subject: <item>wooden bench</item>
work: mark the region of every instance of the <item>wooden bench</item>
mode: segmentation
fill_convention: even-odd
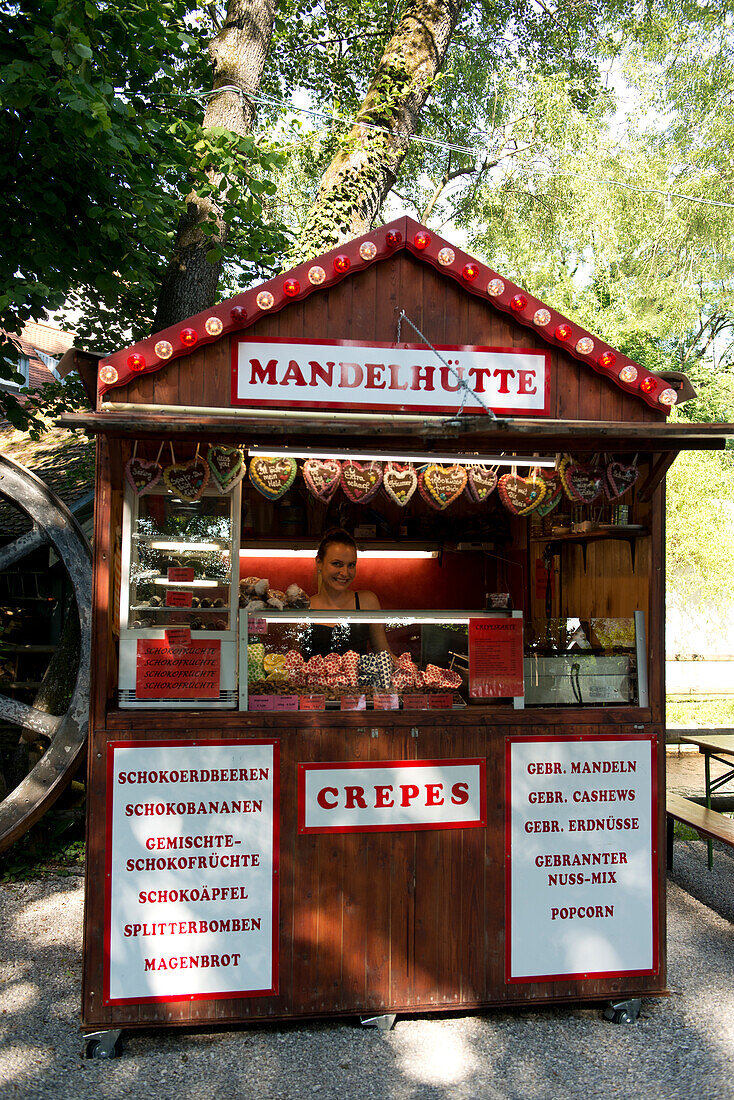
[[[695,829],[700,835],[708,840],[717,839],[734,847],[734,820],[729,818],[718,812],[697,804],[689,799],[673,793],[667,793],[666,798],[667,832],[667,869],[673,869],[673,828],[675,819]]]

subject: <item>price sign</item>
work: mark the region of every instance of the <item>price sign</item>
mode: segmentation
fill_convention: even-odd
[[[523,624],[520,618],[499,617],[493,618],[469,619],[469,676],[470,696],[474,698],[493,697],[516,697],[524,695],[523,662]]]
[[[326,697],[323,695],[304,695],[300,697],[300,709],[306,711],[320,711],[326,709]]]
[[[192,606],[193,593],[190,591],[180,591],[175,590],[166,592],[166,607],[191,608]]]
[[[194,571],[193,567],[169,567],[167,574],[168,581],[174,583],[190,583],[194,581]]]

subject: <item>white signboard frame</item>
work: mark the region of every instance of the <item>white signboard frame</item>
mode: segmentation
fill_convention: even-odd
[[[260,339],[243,335],[232,340],[232,405],[252,407],[299,408],[451,415],[462,405],[464,413],[485,414],[488,407],[498,414],[549,416],[550,407],[550,352],[543,350],[497,348],[475,345],[435,345],[445,364],[426,345],[340,340],[295,340],[287,338]],[[478,397],[463,396],[457,378],[457,374]]]
[[[506,979],[508,983],[656,974],[659,968],[657,865],[657,743],[651,735],[607,735],[512,737],[506,738]]]
[[[104,960],[104,1003],[108,1005],[275,995],[278,987],[278,925],[279,791],[278,742],[230,740],[196,741],[148,740],[113,742],[108,745]]]
[[[394,831],[482,827],[486,826],[486,760],[479,758],[411,761],[303,763],[298,765],[298,833]]]

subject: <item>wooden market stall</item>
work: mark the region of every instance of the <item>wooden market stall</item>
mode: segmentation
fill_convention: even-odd
[[[652,374],[420,225],[405,217],[100,362],[97,412],[65,420],[98,432],[98,457],[83,1024],[87,1029],[245,1021],[331,1014],[374,1015],[511,1004],[623,1000],[666,991],[664,813],[664,476],[679,449],[723,447],[722,426],[669,423],[670,407],[689,385],[684,378]],[[298,645],[317,618],[302,595],[313,592],[313,556],[324,529],[339,524],[353,532],[360,547],[359,586],[378,592],[395,667],[380,671],[369,654],[322,669]]]

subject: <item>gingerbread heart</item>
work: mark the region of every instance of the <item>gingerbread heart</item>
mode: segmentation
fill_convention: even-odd
[[[418,486],[418,477],[414,468],[410,465],[403,465],[396,463],[388,462],[383,474],[383,488],[390,499],[400,507],[405,507],[410,501]]]
[[[331,500],[340,482],[341,466],[339,460],[329,459],[307,459],[303,465],[303,475],[308,488],[317,499],[327,502]]]
[[[175,463],[165,469],[163,473],[164,481],[168,488],[182,500],[193,501],[200,498],[209,480],[210,472],[208,464],[201,458],[196,458],[187,463]]]
[[[610,501],[620,497],[636,483],[640,471],[636,465],[627,466],[614,460],[607,465],[603,485],[604,492]]]
[[[378,462],[362,463],[346,459],[342,464],[341,477],[341,484],[344,492],[350,501],[361,503],[365,503],[373,498],[382,484],[383,476],[382,464]]]
[[[431,464],[421,471],[419,478],[419,490],[422,496],[430,505],[438,510],[444,510],[460,496],[467,484],[467,472],[463,466],[457,465],[446,467],[439,465]]]
[[[527,515],[538,507],[548,495],[548,487],[542,478],[536,475],[524,478],[512,473],[504,474],[499,480],[498,485],[499,495],[505,507],[514,514],[520,516]]]
[[[560,471],[565,491],[572,501],[588,504],[593,503],[601,495],[604,477],[603,473],[599,468],[584,464],[575,464],[569,460],[568,464],[562,461]]]
[[[467,467],[467,474],[466,495],[472,500],[478,503],[482,503],[487,500],[496,487],[497,483],[497,472],[490,467],[481,465]]]
[[[563,490],[560,474],[558,471],[554,470],[549,471],[541,470],[541,477],[547,486],[547,495],[537,507],[538,514],[542,516],[547,516],[558,506],[562,498]]]
[[[128,482],[137,496],[141,495],[152,488],[161,478],[162,470],[158,462],[146,460],[138,457],[132,457],[125,465],[125,475]]]
[[[234,487],[245,475],[244,455],[240,448],[221,445],[210,445],[207,457],[207,462],[215,481],[225,492]]]
[[[249,476],[253,485],[269,500],[276,500],[285,494],[294,482],[297,471],[297,464],[294,458],[282,457],[274,457],[258,456],[252,458],[249,465]]]

